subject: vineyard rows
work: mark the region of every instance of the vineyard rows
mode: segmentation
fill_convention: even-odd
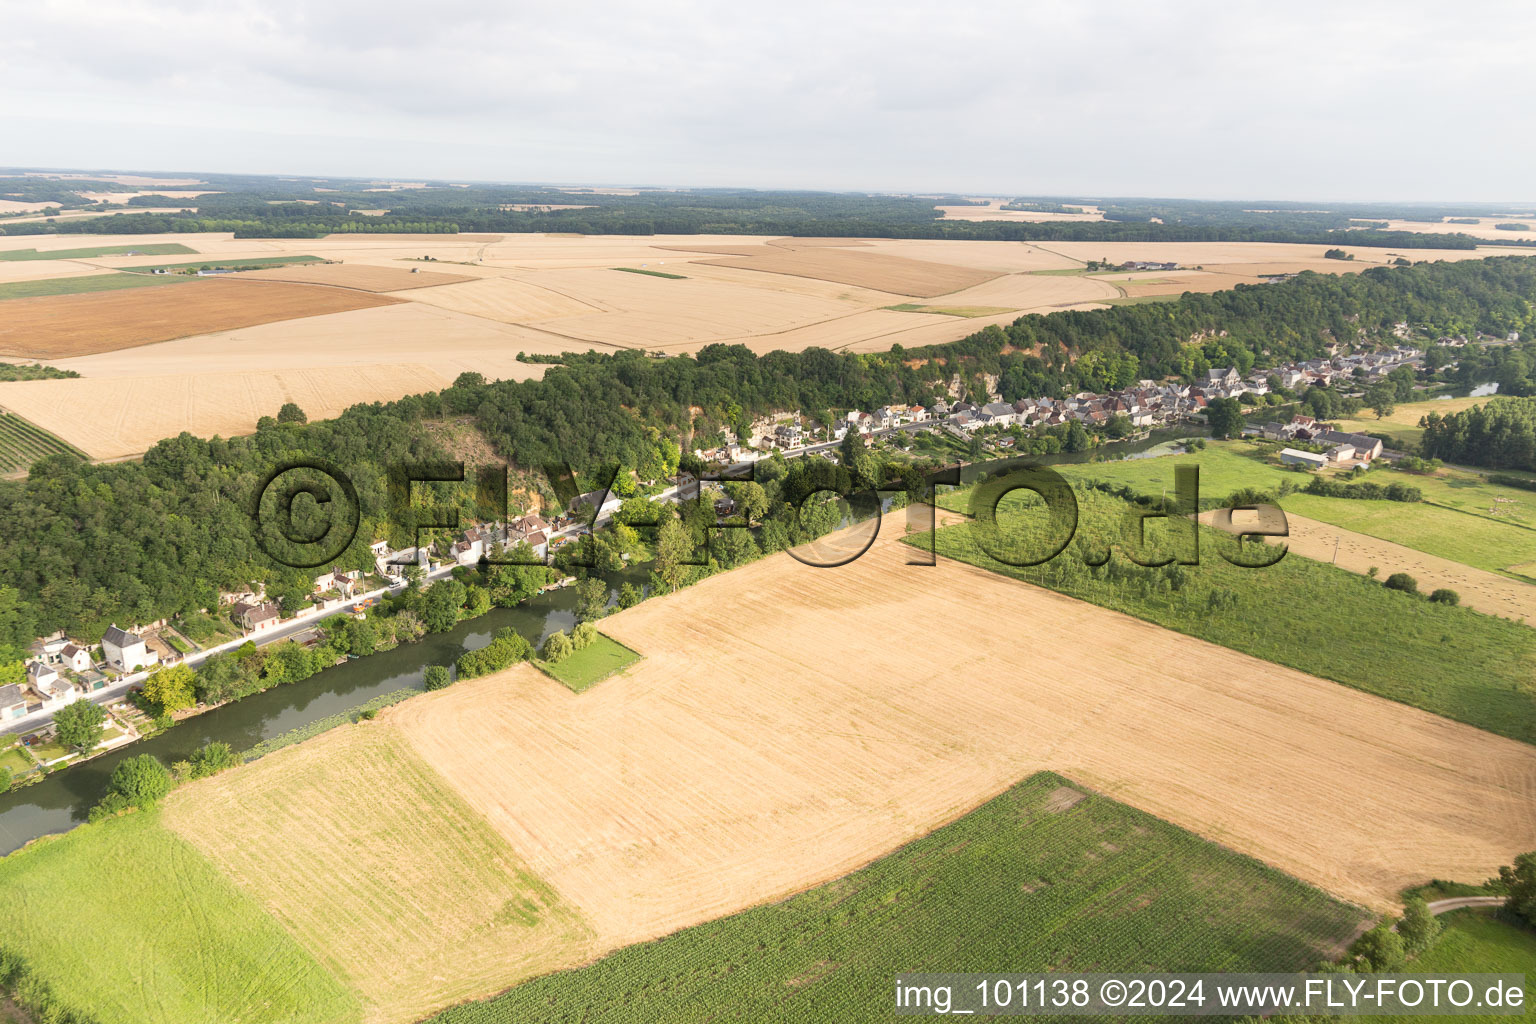
[[[0,473],[12,473],[26,470],[36,461],[50,454],[69,453],[85,458],[84,453],[55,436],[14,414],[0,412]]]

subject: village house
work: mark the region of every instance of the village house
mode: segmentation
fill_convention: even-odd
[[[60,663],[73,672],[82,673],[90,670],[93,666],[89,650],[72,643],[64,645],[60,653]]]
[[[1335,444],[1324,453],[1329,461],[1335,463],[1342,463],[1354,458],[1356,451],[1353,445],[1346,444]]]
[[[20,686],[15,684],[0,685],[0,721],[12,721],[25,717],[27,713],[27,702]]]
[[[426,570],[430,564],[430,553],[424,548],[413,547],[390,552],[386,557],[381,557],[376,564],[381,575],[397,580],[403,577],[405,568],[413,565]]]
[[[60,632],[51,636],[40,639],[30,646],[30,652],[35,659],[45,664],[55,664],[60,660],[62,649],[70,643]]]
[[[1016,416],[1012,405],[1000,402],[994,402],[984,405],[979,411],[979,419],[985,424],[991,426],[1009,426],[1015,422]]]
[[[51,667],[34,662],[28,665],[27,677],[28,683],[42,701],[45,708],[57,707],[71,702],[79,696],[71,682],[63,677]]]
[[[595,518],[591,520],[593,526],[601,526],[611,518],[613,513],[622,506],[622,500],[610,492],[594,491],[580,495],[577,500],[578,504],[586,507],[587,511],[583,514],[584,518],[592,516],[595,509]]]
[[[281,622],[281,612],[279,606],[274,602],[251,603],[241,602],[235,605],[232,611],[232,618],[249,634],[265,632],[276,627]]]
[[[157,664],[158,658],[148,648],[143,639],[137,635],[121,629],[114,624],[109,626],[102,640],[102,650],[106,663],[124,672],[130,672]]]

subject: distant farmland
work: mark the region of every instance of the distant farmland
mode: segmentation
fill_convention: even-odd
[[[78,295],[55,295],[13,300],[0,324],[0,352],[31,358],[56,358],[112,351],[186,336],[393,303],[400,300],[346,289],[317,287],[275,282],[248,282],[220,278],[195,280],[166,298],[154,289],[132,289],[124,292]]]
[[[194,278],[182,275],[145,275],[121,273],[104,273],[26,281],[0,283],[0,300],[80,294],[159,286],[192,281]]]
[[[195,250],[179,243],[156,243],[138,244],[126,243],[89,248],[40,251],[36,249],[0,250],[0,261],[55,260],[79,259],[106,256],[133,255],[171,255],[196,254]]]

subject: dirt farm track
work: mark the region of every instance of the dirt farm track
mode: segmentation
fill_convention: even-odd
[[[966,812],[1036,769],[1052,769],[1375,910],[1391,909],[1402,886],[1432,877],[1481,879],[1536,842],[1536,749],[955,562],[910,567],[896,541],[906,514],[892,513],[872,551],[848,566],[819,570],[779,554],[603,620],[602,629],[646,656],[628,671],[577,697],[527,665],[418,698],[390,710],[367,727],[398,737],[508,843],[520,865],[559,895],[564,932],[495,939],[520,972],[538,973],[794,892],[844,873]],[[168,819],[283,920],[304,920],[316,949],[355,948],[348,922],[314,915],[316,874],[264,864],[261,851],[315,846],[317,863],[364,855],[383,873],[366,886],[412,885],[418,868],[366,853],[399,823],[381,817],[337,829],[306,810],[224,829],[228,807],[265,798],[299,762],[315,767],[334,755],[324,799],[345,808],[373,807],[375,781],[343,768],[358,740],[341,730],[174,794]],[[479,955],[458,921],[420,920],[412,941],[422,949],[452,939],[471,962]],[[403,985],[396,963],[361,961],[350,976],[383,992]]]

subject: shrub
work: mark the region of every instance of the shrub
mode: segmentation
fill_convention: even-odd
[[[451,684],[452,680],[449,669],[441,665],[431,665],[426,668],[424,674],[424,688],[429,691],[433,691],[445,688]]]
[[[1426,902],[1421,897],[1413,897],[1406,901],[1404,914],[1399,924],[1398,931],[1408,952],[1416,954],[1427,950],[1441,931],[1440,923],[1430,911]]]
[[[219,741],[212,741],[191,755],[189,762],[192,778],[203,778],[235,765],[238,761],[229,744]]]
[[[0,766],[0,793],[8,792],[12,786],[12,773],[10,767]]]
[[[1497,886],[1507,895],[1505,909],[1532,926],[1536,926],[1536,852],[1529,852],[1516,857],[1513,865],[1501,867]]]
[[[1414,595],[1418,594],[1418,586],[1415,578],[1405,573],[1399,572],[1390,575],[1384,583],[1386,588],[1395,590]]]
[[[1405,945],[1402,937],[1391,929],[1390,924],[1384,921],[1362,935],[1351,945],[1350,952],[1365,969],[1377,972],[1391,972],[1402,964],[1405,958]]]
[[[1429,596],[1429,600],[1432,602],[1451,605],[1459,605],[1459,595],[1456,591],[1446,588],[1436,588]]]
[[[560,662],[570,655],[574,649],[571,639],[562,631],[556,631],[546,638],[541,653],[542,659],[552,664]]]
[[[90,812],[90,820],[96,821],[134,807],[145,808],[152,806],[169,793],[173,783],[171,774],[161,762],[152,755],[143,754],[121,761],[112,773],[105,796]]]
[[[496,632],[493,642],[486,647],[461,655],[457,662],[458,678],[465,679],[487,674],[503,669],[518,661],[526,659],[532,651],[531,643],[508,626]]]
[[[169,729],[176,724],[174,717],[168,712],[156,716],[153,720],[153,724],[157,731],[164,731]]]

